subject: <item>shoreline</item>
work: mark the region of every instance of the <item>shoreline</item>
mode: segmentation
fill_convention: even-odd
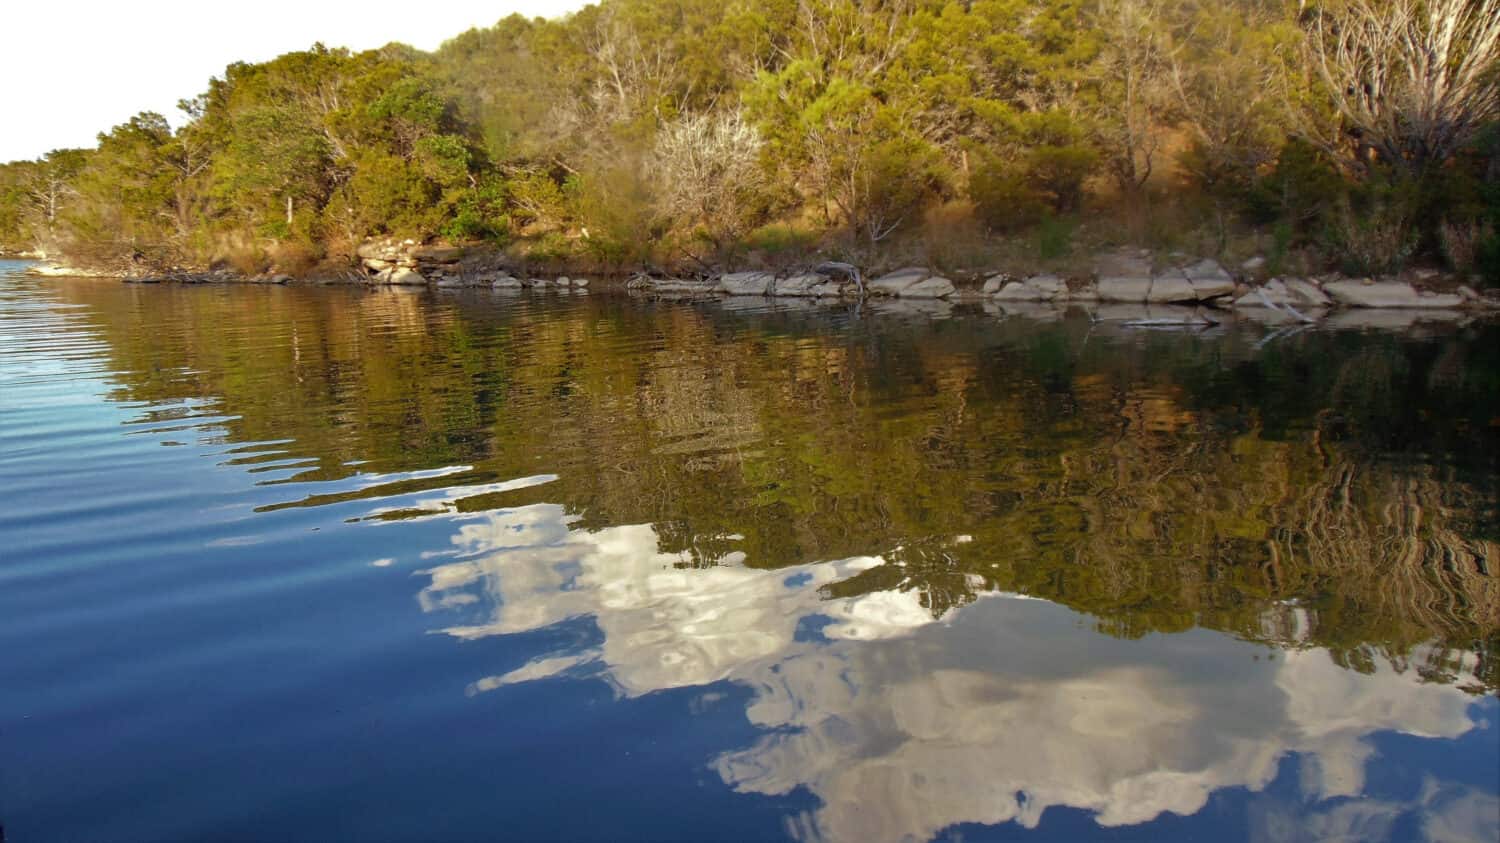
[[[1124,249],[1095,256],[1093,273],[1065,276],[1043,273],[1023,277],[1000,272],[966,272],[956,282],[933,268],[911,266],[871,277],[858,267],[837,262],[777,272],[760,270],[678,276],[662,274],[537,274],[501,267],[495,254],[464,247],[437,247],[387,241],[362,245],[360,269],[298,277],[285,273],[247,275],[225,269],[142,274],[82,269],[42,261],[24,270],[30,276],[113,278],[129,284],[288,284],[455,289],[623,291],[669,298],[746,298],[843,300],[878,299],[979,304],[1006,314],[1038,316],[1081,306],[1095,320],[1136,322],[1146,326],[1209,326],[1233,312],[1275,325],[1318,324],[1346,310],[1500,315],[1500,291],[1481,292],[1432,272],[1415,278],[1350,278],[1335,273],[1311,277],[1257,277],[1258,265],[1233,273],[1216,261],[1175,254],[1160,260],[1146,250]]]

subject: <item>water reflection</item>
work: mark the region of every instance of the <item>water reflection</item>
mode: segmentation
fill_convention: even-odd
[[[642,794],[611,809],[624,837],[732,837],[738,820],[796,814],[788,831],[807,840],[921,839],[997,821],[1016,834],[1078,815],[1095,832],[1200,816],[1236,798],[1234,813],[1193,829],[1283,840],[1309,836],[1494,838],[1496,782],[1422,757],[1493,746],[1500,631],[1500,328],[1424,322],[1401,334],[1233,323],[1202,331],[1146,332],[1062,314],[991,313],[966,305],[639,301],[609,296],[157,287],[51,281],[0,283],[1,374],[0,477],[14,493],[0,537],[27,554],[0,567],[0,665],[14,741],[45,770],[13,828],[57,828],[85,840],[131,812],[143,790],[117,784],[149,767],[172,826],[125,824],[129,837],[356,836],[349,816],[390,837],[493,836],[500,821],[523,837],[616,828],[574,813],[632,783]],[[74,813],[78,789],[132,803],[114,812]],[[268,778],[310,760],[352,757],[372,764]],[[645,806],[710,803],[689,828]],[[204,753],[226,759],[222,779],[201,775]],[[443,808],[429,829],[413,802]],[[1426,749],[1381,753],[1395,737]],[[58,752],[56,734],[88,750]],[[256,809],[215,799],[243,793]]]
[[[730,680],[754,689],[747,716],[768,733],[753,746],[723,754],[711,763],[725,783],[742,792],[781,796],[806,787],[823,806],[792,825],[803,839],[878,841],[929,840],[956,823],[1015,823],[1033,829],[1052,806],[1087,810],[1101,826],[1140,825],[1168,812],[1191,816],[1222,788],[1266,789],[1287,757],[1299,758],[1302,805],[1261,805],[1259,823],[1296,823],[1319,838],[1387,839],[1397,817],[1415,811],[1435,839],[1486,840],[1496,831],[1496,796],[1431,780],[1417,803],[1343,805],[1335,800],[1363,794],[1372,733],[1390,731],[1427,738],[1457,739],[1475,728],[1469,695],[1456,684],[1429,682],[1417,665],[1446,663],[1472,683],[1476,656],[1421,645],[1402,666],[1380,658],[1364,673],[1341,667],[1322,648],[1272,648],[1205,631],[1127,641],[1103,637],[1080,615],[1044,601],[993,591],[935,617],[916,591],[883,590],[831,598],[829,586],[892,563],[876,556],[766,570],[744,568],[742,553],[729,553],[706,569],[682,552],[667,552],[650,524],[583,530],[559,505],[539,504],[486,514],[463,523],[444,555],[455,559],[423,572],[431,580],[418,596],[425,612],[462,614],[469,620],[441,630],[461,639],[535,631],[579,616],[593,619],[603,637],[596,648],[543,655],[523,666],[473,682],[470,694],[567,675],[603,678],[627,696]],[[1307,626],[1305,611],[1289,607],[1265,617],[1265,629],[1296,638]]]

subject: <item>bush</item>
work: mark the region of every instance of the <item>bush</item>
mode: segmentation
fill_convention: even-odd
[[[1367,204],[1360,212],[1346,199],[1340,202],[1330,219],[1327,240],[1331,254],[1339,263],[1342,272],[1352,275],[1381,275],[1398,273],[1416,251],[1418,237],[1405,210],[1399,202],[1379,201]]]

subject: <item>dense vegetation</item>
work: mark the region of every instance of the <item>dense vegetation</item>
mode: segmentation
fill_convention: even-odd
[[[1500,279],[1500,2],[1489,0],[606,0],[558,21],[512,18],[458,36],[432,55],[398,45],[359,54],[319,46],[262,64],[233,64],[185,109],[180,130],[148,112],[100,136],[97,150],[64,150],[0,167],[0,247],[43,249],[82,263],[301,270],[349,262],[357,243],[370,236],[488,241],[528,260],[583,261],[601,268],[795,261],[815,250],[867,262],[913,258],[956,267],[1062,258],[1081,243],[1130,242],[1226,255],[1257,250],[1276,268],[1334,264],[1348,272],[1388,273],[1419,257]]]

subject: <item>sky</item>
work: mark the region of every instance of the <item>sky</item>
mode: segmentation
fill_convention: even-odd
[[[158,111],[178,126],[182,120],[175,103],[206,90],[208,80],[234,61],[262,61],[318,43],[368,50],[397,40],[428,51],[471,27],[488,26],[516,11],[527,16],[555,17],[584,7],[589,0],[359,0],[258,0],[252,4],[176,0],[10,0],[0,11],[0,32],[6,34],[0,52],[0,162],[36,158],[55,148],[94,146],[96,135],[142,111]]]

